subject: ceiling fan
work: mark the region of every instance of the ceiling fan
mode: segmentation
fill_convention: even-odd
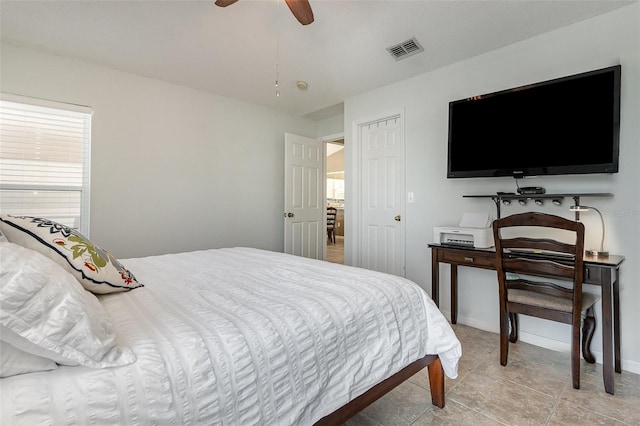
[[[313,22],[314,18],[312,10],[308,0],[285,0],[289,8],[298,21],[303,25],[307,25]],[[224,7],[228,6],[238,1],[239,0],[216,0],[215,3],[217,6]]]

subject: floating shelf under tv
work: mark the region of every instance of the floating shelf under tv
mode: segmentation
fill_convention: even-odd
[[[566,198],[573,198],[575,207],[580,206],[580,198],[604,198],[613,197],[614,193],[559,193],[553,194],[545,193],[543,194],[503,194],[469,195],[463,195],[463,198],[489,198],[493,200],[496,205],[497,214],[497,218],[501,218],[501,203],[505,200],[558,200]],[[575,219],[579,221],[579,211],[575,211]]]

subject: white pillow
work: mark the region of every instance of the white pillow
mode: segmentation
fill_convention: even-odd
[[[25,352],[4,341],[0,341],[0,378],[21,374],[56,369],[57,365],[53,360]]]
[[[134,275],[107,251],[101,248],[73,229],[59,223],[46,219],[27,216],[21,216],[1,215],[0,220],[0,232],[4,233],[8,241],[36,251],[48,257],[71,273],[89,291],[99,294],[127,291],[144,286],[136,280]]]
[[[23,351],[48,358],[65,365],[81,365],[93,368],[102,368],[129,364],[137,360],[130,349],[118,347],[110,319],[95,295],[85,290],[70,273],[42,254],[10,242],[0,242],[0,339]]]

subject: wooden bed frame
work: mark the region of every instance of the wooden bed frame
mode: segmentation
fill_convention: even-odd
[[[316,422],[314,426],[321,426],[340,425],[368,406],[425,367],[428,366],[428,370],[432,404],[442,409],[445,405],[444,372],[438,355],[426,355],[426,356],[410,364],[392,376],[379,383],[360,396],[356,398],[337,410]]]

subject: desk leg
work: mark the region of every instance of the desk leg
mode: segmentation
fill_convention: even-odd
[[[605,268],[602,271],[602,322],[603,354],[603,376],[605,389],[607,393],[614,395],[614,365],[613,354],[614,350],[613,337],[613,319],[612,306],[613,302],[612,297],[613,287],[612,273],[611,269]]]
[[[438,249],[432,249],[432,294],[431,296],[433,301],[435,302],[436,306],[439,306],[439,272]]]
[[[620,306],[619,295],[620,269],[616,269],[616,278],[613,284],[613,324],[614,328],[613,330],[614,334],[613,339],[614,339],[615,361],[615,372],[622,373],[621,367],[620,344],[621,339],[620,336],[620,315],[619,304]]]
[[[457,324],[457,307],[458,303],[457,282],[457,265],[451,264],[451,324]]]

